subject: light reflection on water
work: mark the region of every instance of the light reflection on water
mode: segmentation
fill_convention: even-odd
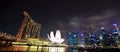
[[[1,48],[0,46],[0,51],[33,51],[38,52],[36,51],[43,52],[79,52],[79,51],[76,47],[74,50],[72,47],[66,48],[68,47],[48,47],[34,46],[27,46],[19,45],[15,45],[13,46],[7,47],[3,47]],[[80,51],[81,52],[88,52],[86,51]]]
[[[65,52],[65,47],[49,47],[49,52]]]

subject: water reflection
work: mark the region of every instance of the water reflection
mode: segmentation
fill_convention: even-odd
[[[78,48],[68,47],[68,50],[66,51],[71,52],[78,52]]]
[[[65,52],[65,47],[49,47],[49,52]]]
[[[25,45],[27,46],[23,45],[15,45],[11,46],[5,47],[0,47],[0,51],[29,51],[42,52],[88,52],[84,49],[85,50],[76,48],[70,47],[48,47],[34,46],[29,46]]]
[[[82,48],[74,47],[68,47],[66,51],[69,52],[87,52],[87,50]]]
[[[3,46],[5,47],[0,47],[0,51],[32,51],[39,52],[37,51],[42,52],[65,52],[65,47],[47,47],[35,46],[29,46],[25,45],[27,46],[23,45],[14,45],[12,46],[5,46],[7,47]]]

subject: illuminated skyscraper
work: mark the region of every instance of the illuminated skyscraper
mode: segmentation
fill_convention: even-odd
[[[88,32],[89,36],[89,41],[90,45],[94,46],[92,47],[96,46],[96,44],[97,40],[95,35],[91,32]]]
[[[68,36],[67,39],[68,45],[73,45],[73,36],[71,32],[68,32]]]
[[[79,37],[80,39],[80,46],[83,47],[85,46],[85,37],[83,33],[80,33]]]
[[[25,10],[24,13],[23,13],[25,17],[23,21],[22,22],[21,26],[16,36],[16,38],[22,39],[21,38],[23,39],[32,38],[38,38],[40,34],[41,26],[39,23],[34,22],[27,12]]]
[[[113,24],[113,30],[112,28],[111,34],[116,44],[115,46],[118,46],[120,42],[120,29],[119,29],[117,24]]]
[[[66,35],[68,35],[67,39],[68,45],[71,45],[76,46],[78,43],[78,34],[76,33],[68,32],[68,34]]]
[[[77,33],[73,33],[73,45],[77,45],[78,43],[78,34]]]
[[[103,43],[104,37],[102,37],[106,35],[105,29],[104,31],[104,27],[102,27],[98,29],[99,39],[99,45],[103,45]]]

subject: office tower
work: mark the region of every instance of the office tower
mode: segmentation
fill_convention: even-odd
[[[96,41],[97,41],[96,37],[92,32],[88,32],[89,36],[89,42],[91,46],[96,46]]]
[[[68,34],[67,41],[68,41],[68,45],[72,45],[75,46],[78,44],[78,34],[73,32],[68,32],[67,36]]]
[[[113,28],[111,32],[111,35],[114,41],[115,41],[115,45],[113,46],[118,46],[120,42],[120,29],[119,29],[117,24],[113,24]]]
[[[102,27],[98,29],[99,39],[99,45],[101,45],[102,46],[104,42],[102,41],[104,40],[103,37],[106,33],[104,27]]]
[[[71,32],[68,32],[67,36],[68,35],[67,39],[68,45],[73,45],[73,36]]]
[[[83,47],[86,45],[85,42],[85,35],[84,37],[85,34],[84,33],[80,33],[79,38],[80,42],[79,40],[80,44],[80,46]]]

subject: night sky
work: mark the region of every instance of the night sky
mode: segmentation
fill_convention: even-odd
[[[59,0],[61,1],[42,0],[38,1],[30,0],[15,0],[13,1],[9,0],[7,1],[3,0],[5,1],[0,1],[0,30],[1,32],[5,32],[12,35],[16,35],[16,34],[19,29],[23,19],[24,19],[23,12],[23,11],[27,11],[30,15],[32,19],[38,23],[40,23],[42,26],[40,37],[43,38],[47,38],[47,34],[51,32],[49,31],[54,31],[58,29],[62,30],[62,37],[66,38],[66,32],[81,32],[85,30],[89,30],[89,24],[91,25],[93,29],[95,29],[99,26],[102,26],[106,28],[104,29],[108,29],[112,28],[112,24],[115,23],[117,23],[120,28],[120,1],[112,1],[108,0],[104,1],[100,0],[92,1],[94,0],[78,1],[63,1]]]

